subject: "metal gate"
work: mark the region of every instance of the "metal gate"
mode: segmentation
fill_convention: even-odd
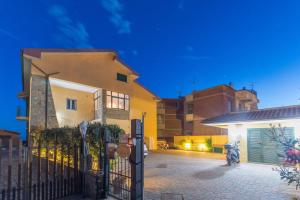
[[[143,125],[141,120],[131,120],[131,137],[130,142],[120,139],[117,141],[113,140],[113,138],[105,136],[104,161],[104,189],[107,193],[107,195],[116,199],[121,200],[142,200],[143,198],[144,156],[144,146]],[[122,153],[122,147],[126,147],[130,143],[130,153]]]
[[[270,137],[270,128],[251,128],[247,130],[248,135],[247,133],[248,139],[247,137],[248,145],[248,161],[251,162],[268,163],[273,164],[277,164],[281,162],[282,161],[278,154],[282,154],[283,150],[282,145],[278,143]],[[294,138],[294,129],[292,128],[285,128],[285,136],[288,138]],[[277,128],[276,131],[280,131]]]

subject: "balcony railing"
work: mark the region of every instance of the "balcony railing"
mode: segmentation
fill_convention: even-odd
[[[19,120],[26,120],[24,121],[28,120],[28,117],[25,110],[20,107],[22,106],[18,106],[17,108],[16,119]]]

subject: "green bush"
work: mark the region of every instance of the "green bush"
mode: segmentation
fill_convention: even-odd
[[[205,140],[205,144],[208,151],[211,152],[213,148],[212,143],[212,138],[210,138],[212,137],[208,138]]]

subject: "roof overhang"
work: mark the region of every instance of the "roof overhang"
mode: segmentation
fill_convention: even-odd
[[[216,127],[223,128],[228,128],[228,126],[233,125],[243,125],[260,124],[276,124],[286,122],[290,122],[295,121],[300,123],[300,117],[296,117],[294,118],[276,119],[257,120],[247,121],[230,121],[226,122],[210,123],[203,123],[204,125]]]
[[[49,78],[50,84],[52,86],[56,86],[68,89],[70,89],[84,92],[91,93],[95,93],[99,88],[94,87],[77,83],[72,82],[58,79],[54,78]]]

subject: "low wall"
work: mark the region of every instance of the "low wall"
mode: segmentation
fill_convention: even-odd
[[[224,149],[223,148],[226,143],[228,143],[228,136],[226,135],[221,135],[216,136],[174,136],[174,146],[180,149],[187,149],[184,147],[184,143],[191,143],[191,148],[187,150],[203,151],[207,151],[208,150],[205,145],[206,144],[206,140],[210,138],[212,139],[212,146]],[[202,148],[198,149],[200,148],[198,147],[204,147]]]

